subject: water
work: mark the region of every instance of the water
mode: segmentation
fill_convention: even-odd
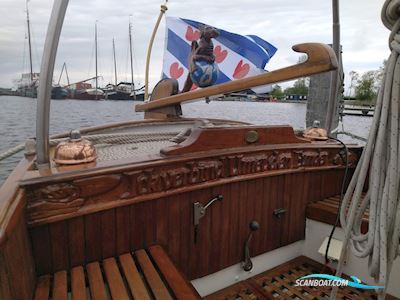
[[[183,105],[183,115],[190,117],[224,118],[243,121],[258,125],[265,124],[269,125],[288,124],[296,128],[305,128],[305,121],[306,105],[294,103],[232,102],[196,102]],[[98,101],[76,100],[55,100],[51,102],[50,133],[52,134],[65,132],[73,129],[115,122],[143,119],[143,113],[134,112],[135,101]],[[36,120],[36,100],[28,98],[8,96],[0,96],[0,153],[23,142],[29,138],[35,136]],[[368,117],[346,116],[343,121],[345,130],[366,138],[373,118]],[[0,162],[0,186],[22,157],[22,152],[12,157]]]

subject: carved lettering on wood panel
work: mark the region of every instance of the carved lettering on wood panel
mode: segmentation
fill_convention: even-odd
[[[247,153],[224,156],[158,166],[141,170],[130,171],[119,174],[104,175],[76,180],[66,183],[50,184],[46,186],[38,186],[31,190],[28,199],[28,211],[31,221],[65,213],[72,213],[87,205],[133,198],[142,195],[172,190],[185,187],[232,177],[279,170],[287,170],[308,167],[316,167],[344,165],[343,158],[338,149],[283,149],[285,150],[261,151],[254,153]],[[358,155],[353,151],[349,151],[349,164],[354,167],[358,159]]]

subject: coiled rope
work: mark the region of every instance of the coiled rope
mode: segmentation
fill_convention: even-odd
[[[166,132],[164,133],[126,133],[102,134],[90,135],[82,136],[86,139],[93,142],[95,144],[123,144],[140,143],[158,141],[165,141],[169,140],[179,134],[181,132]],[[0,154],[0,161],[12,156],[19,152],[25,150],[25,144],[20,144]],[[61,142],[70,139],[68,138],[62,138],[58,139],[52,139],[50,142],[50,146],[54,146]]]
[[[336,273],[337,277],[342,275],[344,259],[348,246],[354,255],[361,258],[369,257],[368,266],[369,273],[379,285],[385,286],[385,290],[377,290],[379,299],[384,299],[389,277],[394,260],[400,253],[399,245],[400,231],[400,203],[399,199],[400,157],[399,137],[400,121],[399,116],[400,82],[400,0],[386,0],[383,7],[381,16],[384,24],[391,32],[389,39],[389,45],[391,52],[385,68],[381,87],[378,95],[373,122],[370,131],[368,140],[354,174],[347,190],[341,206],[340,219],[342,227],[345,231],[343,248]],[[361,225],[363,216],[367,208],[369,208],[369,225],[367,234],[361,234]],[[369,187],[365,199],[361,197],[368,171],[369,171]],[[330,299],[336,299],[337,288],[333,288]]]

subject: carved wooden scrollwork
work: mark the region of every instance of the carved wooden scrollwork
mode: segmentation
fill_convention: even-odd
[[[28,214],[31,222],[59,215],[78,212],[84,208],[86,213],[88,207],[105,204],[109,206],[122,200],[138,199],[142,196],[191,188],[202,188],[208,183],[212,184],[222,180],[226,182],[233,180],[242,180],[251,178],[251,176],[265,173],[265,177],[274,172],[280,172],[285,171],[289,173],[300,169],[329,167],[336,168],[344,165],[343,159],[340,148],[308,148],[264,150],[203,158],[196,158],[160,164],[155,163],[142,169],[135,169],[131,171],[123,171],[119,174],[111,174],[78,179],[68,182],[29,187],[28,208]],[[358,151],[349,149],[349,166],[354,167],[358,160]]]

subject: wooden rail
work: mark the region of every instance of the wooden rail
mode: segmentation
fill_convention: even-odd
[[[266,73],[209,87],[175,95],[155,100],[148,103],[140,104],[135,106],[136,111],[148,111],[169,106],[173,106],[185,102],[203,98],[215,95],[233,92],[247,89],[253,87],[294,79],[337,69],[337,60],[333,51],[328,45],[317,43],[305,43],[292,46],[292,49],[297,52],[305,53],[309,56],[305,62],[280,69]]]

